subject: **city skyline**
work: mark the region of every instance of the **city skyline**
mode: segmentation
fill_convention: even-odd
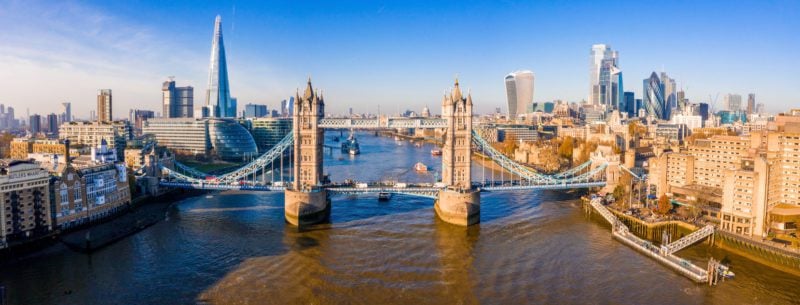
[[[676,17],[665,21],[664,28],[676,31],[675,45],[657,49],[640,47],[647,38],[639,17],[609,21],[621,30],[615,35],[592,29],[593,10],[605,9],[591,3],[551,5],[473,3],[469,7],[447,2],[423,9],[413,3],[379,5],[273,4],[266,8],[245,4],[199,7],[177,4],[169,10],[149,9],[157,4],[145,2],[133,4],[25,3],[15,1],[0,4],[0,24],[9,29],[0,36],[7,43],[0,47],[0,64],[6,66],[0,77],[10,88],[0,95],[0,102],[17,108],[18,113],[49,113],[53,103],[72,102],[74,116],[84,118],[94,107],[95,94],[100,87],[114,89],[115,118],[123,117],[130,108],[157,110],[162,107],[159,87],[167,76],[175,75],[185,85],[207,90],[209,25],[217,13],[230,22],[224,22],[231,91],[242,105],[249,103],[265,104],[273,107],[299,89],[308,75],[325,86],[332,113],[344,113],[352,106],[364,112],[377,112],[380,104],[385,114],[406,109],[419,109],[437,102],[442,87],[456,74],[473,89],[477,113],[488,113],[498,106],[506,108],[505,89],[500,77],[521,68],[537,71],[536,103],[557,99],[580,101],[588,98],[586,64],[591,45],[601,43],[610,45],[619,52],[620,66],[629,82],[625,90],[642,97],[641,87],[631,86],[654,71],[669,71],[692,102],[706,101],[713,95],[756,93],[769,112],[779,112],[783,105],[798,103],[790,92],[797,79],[791,72],[799,68],[790,51],[798,47],[790,32],[799,21],[789,18],[799,9],[796,3],[714,5],[710,3],[698,4],[697,13],[682,9],[680,4],[659,8]],[[745,13],[759,22],[745,24],[720,17]],[[645,5],[630,3],[613,5],[633,13]],[[41,23],[25,22],[34,16],[46,16]],[[30,90],[45,82],[52,90]],[[576,18],[582,22],[556,22],[565,18]],[[169,12],[179,18],[163,18]],[[392,71],[376,78],[379,71]],[[719,98],[715,109],[723,109]]]

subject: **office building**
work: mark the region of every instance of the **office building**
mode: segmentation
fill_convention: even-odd
[[[703,122],[707,121],[709,118],[710,113],[709,110],[709,105],[706,103],[699,103],[698,108],[698,113],[702,118]]]
[[[643,81],[643,106],[647,115],[652,115],[654,118],[666,120],[667,113],[665,109],[666,105],[664,91],[664,86],[657,74],[653,71],[650,77]]]
[[[51,208],[48,182],[50,178],[48,172],[32,161],[12,160],[0,160],[0,248],[4,248],[12,243],[46,234],[52,229],[51,214]]]
[[[254,104],[246,104],[245,107],[244,117],[247,118],[257,118],[269,116],[269,113],[266,105]]]
[[[161,118],[146,121],[143,130],[144,135],[153,135],[159,145],[166,147],[179,155],[201,159],[211,157],[229,161],[242,161],[257,156],[258,150],[252,135],[242,125],[231,119],[227,119]]]
[[[249,129],[252,134],[260,154],[268,151],[284,138],[284,137],[292,131],[292,119],[288,118],[257,118],[249,120]]]
[[[29,116],[29,129],[30,133],[34,135],[38,133],[42,132],[41,123],[42,120],[40,115],[36,114]]]
[[[0,104],[0,130],[11,130],[19,128],[19,122],[14,116],[14,107],[6,107],[2,104]]]
[[[163,146],[173,151],[178,155],[200,157],[204,158],[209,156],[211,148],[207,138],[208,132],[207,120],[203,119],[185,118],[158,118],[149,120],[144,123],[143,130],[143,135],[153,135],[159,146]]]
[[[58,135],[59,121],[57,114],[52,113],[47,116],[46,123],[47,127],[47,131],[49,135]]]
[[[232,103],[230,93],[228,75],[225,51],[223,39],[221,17],[218,15],[215,20],[210,62],[208,84],[206,94],[206,101],[205,106],[208,112],[208,116],[223,118],[236,116],[236,107]]]
[[[752,115],[752,114],[756,113],[756,106],[755,95],[754,93],[750,93],[749,95],[748,93],[748,99],[746,112],[748,116]]]
[[[662,90],[664,99],[663,110],[663,117],[660,119],[669,120],[677,107],[678,96],[677,98],[677,89],[675,80],[669,77],[665,72],[661,72],[660,80],[662,85]]]
[[[628,117],[633,117],[637,116],[638,110],[635,97],[634,92],[624,92],[624,110],[628,115]]]
[[[528,106],[533,102],[534,92],[534,76],[533,72],[525,70],[527,71],[518,71],[510,73],[505,77],[505,81],[508,104],[508,111],[509,119],[513,120],[517,118],[517,116],[525,113]]]
[[[741,95],[735,94],[726,94],[724,97],[724,105],[726,110],[733,112],[737,112],[741,111],[742,99]]]
[[[63,110],[61,114],[60,121],[60,123],[68,122],[72,121],[71,104],[72,103],[67,102],[63,102],[65,103],[62,103]]]
[[[97,121],[102,122],[111,122],[113,121],[112,117],[113,113],[112,108],[112,93],[111,89],[102,89],[98,91],[97,100]]]
[[[588,103],[605,108],[604,112],[617,109],[622,102],[622,73],[619,67],[618,56],[618,52],[611,49],[610,46],[603,44],[596,44],[592,46],[590,54],[590,91]]]
[[[145,121],[149,119],[155,118],[155,112],[148,110],[130,109],[130,115],[129,121],[133,123],[133,131],[135,136],[140,136]]]
[[[192,86],[176,87],[175,80],[171,78],[162,84],[162,102],[163,116],[169,118],[190,118],[194,116],[194,108],[193,95],[194,91]]]

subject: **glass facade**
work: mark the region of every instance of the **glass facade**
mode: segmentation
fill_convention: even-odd
[[[533,102],[534,90],[534,74],[530,71],[517,71],[509,74],[505,77],[505,81],[507,93],[508,105],[508,111],[509,119],[514,119],[519,115],[525,113]]]
[[[252,134],[258,149],[259,153],[264,153],[268,151],[284,138],[288,134],[292,131],[292,118],[259,118],[257,119],[250,119],[242,122],[247,124],[246,125]]]
[[[236,117],[236,107],[231,105],[232,101],[231,102],[227,69],[226,59],[221,26],[221,16],[216,16],[210,61],[208,87],[206,102],[206,106],[210,111],[209,115],[213,117]]]
[[[657,74],[654,71],[649,78],[643,81],[643,105],[647,115],[652,115],[658,119],[669,119],[666,115],[665,108],[664,91],[663,93],[664,87]]]
[[[237,121],[230,119],[210,119],[208,122],[208,133],[210,141],[214,151],[215,156],[223,160],[234,161],[243,161],[248,159],[257,157],[258,150],[252,135],[241,125]]]

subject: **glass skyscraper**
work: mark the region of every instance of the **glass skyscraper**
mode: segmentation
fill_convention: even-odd
[[[647,115],[651,115],[658,119],[669,119],[666,115],[665,111],[666,103],[665,105],[664,86],[657,74],[653,72],[650,77],[643,81],[643,105]]]
[[[517,116],[526,112],[528,105],[531,105],[533,101],[534,91],[534,76],[533,72],[525,70],[527,71],[518,71],[508,74],[505,78],[505,83],[507,92],[508,106],[508,111],[509,119],[513,120],[517,118]]]
[[[635,99],[634,92],[624,92],[624,111],[628,113],[628,117],[634,117],[638,115],[638,110]]]
[[[596,44],[592,46],[590,57],[590,85],[589,104],[600,106],[604,107],[606,111],[614,109],[618,109],[623,101],[622,92],[622,72],[619,68],[618,56],[618,52],[611,49],[610,46],[603,44]]]
[[[210,61],[208,87],[206,101],[207,115],[213,117],[236,117],[236,109],[231,100],[225,52],[222,33],[221,22],[221,17],[217,15],[215,22]]]
[[[193,87],[189,86],[183,87],[176,87],[176,82],[172,79],[164,82],[162,86],[163,117],[168,118],[190,118],[194,116],[193,109],[194,111],[193,94],[194,92]]]

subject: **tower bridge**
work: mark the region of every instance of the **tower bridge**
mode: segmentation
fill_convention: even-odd
[[[447,222],[458,225],[467,226],[478,223],[480,214],[480,192],[548,190],[599,187],[607,185],[606,177],[618,175],[619,161],[594,154],[590,160],[571,169],[551,175],[539,173],[510,159],[495,149],[477,133],[473,131],[473,102],[470,94],[463,95],[457,79],[453,88],[442,97],[442,114],[440,118],[399,118],[381,117],[373,119],[325,118],[325,103],[323,97],[315,92],[309,79],[302,96],[298,92],[295,97],[295,110],[293,114],[293,130],[273,148],[256,159],[238,169],[220,176],[212,176],[177,163],[174,168],[161,166],[162,173],[170,179],[162,179],[161,185],[167,187],[215,190],[282,191],[285,195],[285,219],[291,224],[300,226],[324,221],[330,216],[331,195],[344,194],[389,193],[416,196],[434,199],[434,208],[438,217]],[[392,128],[415,128],[440,129],[444,131],[441,182],[432,184],[390,183],[378,182],[362,183],[326,181],[323,169],[324,129],[388,129]],[[510,174],[510,179],[488,179],[483,175],[481,181],[472,181],[471,161],[473,149],[484,154]],[[266,182],[266,174],[274,174],[276,163],[280,163],[280,171],[283,172],[283,161],[287,155],[291,158],[290,167],[291,177],[290,181]],[[260,172],[263,182],[257,182],[257,176]]]

